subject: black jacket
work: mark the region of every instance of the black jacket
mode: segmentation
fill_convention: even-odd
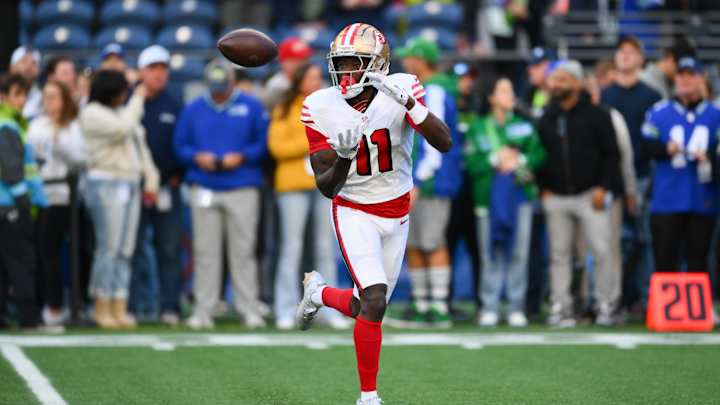
[[[555,194],[566,195],[576,195],[600,185],[607,190],[616,190],[621,179],[618,146],[610,114],[606,109],[592,104],[587,94],[583,93],[577,105],[567,112],[552,104],[547,108],[538,125],[539,136],[547,154],[545,163],[538,172],[538,181],[541,189],[550,191]]]

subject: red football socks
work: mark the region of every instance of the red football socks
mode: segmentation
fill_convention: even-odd
[[[360,381],[361,391],[368,392],[376,390],[376,383],[379,366],[379,360],[381,348],[382,336],[381,322],[372,322],[358,315],[354,329],[354,338],[357,361],[358,371]]]
[[[353,289],[341,289],[329,287],[325,287],[322,292],[322,300],[324,305],[335,309],[348,317],[353,317],[351,305],[353,297]]]

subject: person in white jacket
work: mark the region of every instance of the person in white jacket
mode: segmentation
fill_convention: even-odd
[[[126,105],[122,104],[127,97],[129,85],[121,71],[100,70],[93,76],[88,103],[80,114],[80,125],[88,147],[88,163],[86,201],[95,227],[96,245],[90,283],[90,294],[95,300],[95,322],[103,328],[133,328],[136,322],[127,312],[127,302],[130,278],[130,263],[134,250],[139,220],[141,199],[144,204],[153,205],[159,185],[159,176],[146,143],[144,130],[141,124],[144,109],[145,87],[138,84]]]
[[[45,324],[55,326],[63,323],[63,279],[59,263],[60,251],[66,237],[70,231],[70,187],[67,181],[70,175],[76,175],[85,168],[86,156],[85,142],[77,119],[78,107],[69,88],[58,81],[49,81],[43,88],[42,102],[44,113],[30,123],[27,134],[28,139],[39,165],[44,184],[43,188],[48,199],[49,207],[41,212],[39,218],[39,253],[42,258],[42,270],[44,285],[44,306],[42,314]]]

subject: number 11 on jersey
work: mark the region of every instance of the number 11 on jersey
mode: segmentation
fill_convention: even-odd
[[[369,137],[370,141],[377,148],[378,164],[379,171],[382,173],[388,172],[393,170],[392,153],[392,149],[390,133],[387,128],[382,128],[374,131]],[[356,158],[357,168],[357,175],[368,176],[372,175],[372,167],[370,159],[371,153],[367,135],[363,137],[360,142],[358,153]]]

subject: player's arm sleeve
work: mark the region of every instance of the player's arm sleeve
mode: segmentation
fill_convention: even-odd
[[[185,107],[180,114],[177,124],[174,130],[173,141],[173,145],[176,154],[181,163],[187,166],[194,165],[194,156],[198,151],[192,139],[192,128],[191,124],[192,104]]]
[[[648,159],[665,159],[669,158],[665,144],[662,140],[657,118],[657,115],[652,109],[646,113],[646,118],[642,128],[642,135],[641,152],[644,157]]]
[[[252,142],[243,149],[242,152],[245,161],[249,163],[260,163],[267,157],[267,133],[270,119],[268,114],[260,103],[258,102],[255,107],[252,119]]]
[[[434,177],[436,171],[441,167],[443,158],[442,153],[430,145],[425,139],[421,139],[421,145],[420,146],[423,150],[422,158],[417,162],[414,172],[414,177],[417,182],[422,182]],[[429,86],[426,91],[424,102],[428,109],[436,116],[444,121],[445,119],[445,99],[446,95],[443,89],[438,86]],[[406,119],[413,125],[412,120],[406,115]]]
[[[328,142],[327,143],[328,135],[319,127],[314,118],[314,114],[309,104],[306,101],[303,105],[301,112],[301,121],[305,127],[305,131],[309,147],[309,152],[311,155],[319,151],[332,149]]]
[[[408,91],[416,101],[423,105],[427,106],[426,101],[426,89],[414,75],[413,80]],[[420,130],[416,123],[415,124],[407,113],[406,113],[405,117],[407,122],[416,130],[414,131],[420,132]]]

